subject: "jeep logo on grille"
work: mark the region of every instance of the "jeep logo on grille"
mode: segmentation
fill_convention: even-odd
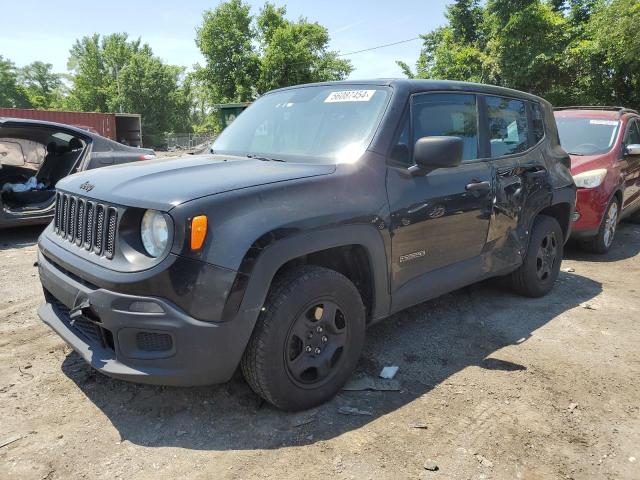
[[[82,183],[79,188],[88,192],[92,190],[93,189],[95,185],[87,181],[87,182]]]

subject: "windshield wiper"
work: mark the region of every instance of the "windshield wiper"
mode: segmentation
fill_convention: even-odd
[[[245,155],[249,158],[258,160],[263,161],[285,162],[285,160],[271,157],[268,157],[251,154],[250,154]]]
[[[584,156],[585,154],[574,152],[566,152],[570,155],[580,156]]]

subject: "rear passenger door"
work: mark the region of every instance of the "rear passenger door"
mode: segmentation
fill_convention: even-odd
[[[549,204],[551,194],[548,181],[542,141],[545,135],[544,122],[541,106],[537,103],[515,98],[486,95],[481,98],[485,120],[485,129],[483,137],[496,184],[489,232],[487,238],[487,250],[492,252],[490,269],[494,272],[510,268],[521,261],[521,255],[528,234],[527,229],[534,215],[543,207]]]

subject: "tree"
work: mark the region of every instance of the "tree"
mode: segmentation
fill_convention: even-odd
[[[548,3],[537,0],[488,0],[486,20],[490,39],[487,43],[487,53],[490,59],[495,57],[497,65],[497,80],[499,84],[545,96],[552,102],[559,102],[567,93],[564,87],[569,83],[568,72],[564,67],[565,51],[571,39],[571,30],[567,20],[561,13],[554,10]]]
[[[303,18],[294,23],[286,20],[282,17],[276,20],[272,14],[268,22],[264,18],[265,14],[275,7],[267,3],[258,19],[258,24],[267,25],[266,30],[261,30],[265,45],[261,60],[259,81],[257,85],[258,92],[262,93],[269,90],[297,84],[344,79],[352,70],[350,62],[339,58],[337,52],[328,51],[329,35],[327,29],[317,23],[312,23]],[[284,7],[279,10],[282,16],[286,11]]]
[[[200,75],[209,87],[211,96],[219,103],[251,100],[255,95],[255,81],[258,76],[259,68],[259,59],[253,44],[256,36],[255,31],[252,25],[253,17],[250,13],[250,6],[239,0],[231,0],[221,4],[213,10],[204,11],[202,24],[197,30],[196,43],[206,60],[206,66]]]
[[[640,19],[640,3],[636,0],[613,0],[606,2],[601,2],[590,12],[589,19],[584,28],[585,36],[573,46],[572,57],[577,73],[577,88],[581,93],[583,100],[592,103],[629,106],[636,108],[640,108],[640,38],[636,32]]]
[[[412,72],[410,67],[402,62],[396,62],[409,77],[474,81],[479,82],[490,82],[495,81],[495,63],[486,53],[486,30],[485,12],[477,0],[458,0],[447,7],[446,17],[448,21],[448,25],[438,28],[431,32],[421,36],[424,42],[423,48],[416,64],[416,73]]]
[[[286,7],[276,7],[274,4],[266,3],[261,10],[260,13],[256,19],[257,29],[263,48],[265,48],[271,41],[275,32],[278,28],[285,27],[288,23],[285,17],[286,13]]]
[[[483,18],[483,11],[479,4],[479,0],[460,0],[447,6],[446,16],[453,34],[458,40],[464,43],[470,44],[481,39],[482,34],[481,29]]]
[[[158,57],[154,56],[150,47],[139,39],[129,40],[127,34],[110,34],[102,38],[97,34],[77,40],[70,52],[69,68],[73,73],[73,87],[70,94],[69,105],[73,108],[84,111],[113,112],[133,112],[142,114],[143,129],[148,143],[157,144],[162,143],[161,135],[169,131],[189,131],[190,92],[188,88],[182,85],[184,68],[164,64]]]
[[[33,107],[41,109],[48,109],[62,106],[64,93],[64,85],[62,79],[62,75],[53,73],[53,64],[36,61],[20,69],[19,77],[29,101]]]
[[[531,92],[542,96],[559,105],[576,102],[581,96],[577,79],[584,66],[577,59],[578,47],[584,39],[584,24],[589,21],[595,0],[487,0],[483,7],[475,0],[457,0],[447,8],[447,24],[423,36],[424,45],[416,64],[415,74],[407,65],[400,64],[405,73],[422,78],[432,78],[462,80],[496,84]]]
[[[31,107],[28,97],[24,89],[19,83],[18,72],[13,62],[0,56],[0,107],[19,108],[26,108]]]
[[[209,92],[212,103],[250,101],[263,91],[299,83],[343,79],[352,71],[351,62],[339,58],[338,53],[328,50],[329,36],[327,29],[317,23],[310,22],[303,18],[293,22],[286,18],[286,8],[266,3],[255,18],[251,13],[250,6],[241,0],[230,0],[219,5],[216,9],[206,11],[203,15],[203,24],[198,28],[196,42],[206,60],[206,64],[198,74]]]

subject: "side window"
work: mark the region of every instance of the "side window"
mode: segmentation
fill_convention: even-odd
[[[402,127],[390,154],[390,159],[394,162],[409,166],[413,163],[410,155],[409,140],[409,118],[407,114],[402,121]]]
[[[544,120],[541,106],[537,103],[531,103],[532,111],[532,126],[531,126],[535,144],[537,144],[544,136]]]
[[[486,99],[490,139],[491,157],[494,158],[521,152],[529,149],[526,107],[523,101],[499,97],[489,96]]]
[[[478,127],[476,101],[475,95],[470,94],[428,93],[414,97],[412,107],[412,115],[413,133],[412,138],[414,142],[420,138],[431,136],[455,136],[463,139],[463,161],[478,159]]]
[[[629,129],[627,137],[625,141],[625,145],[640,144],[640,133],[639,124],[638,120],[631,120]]]

